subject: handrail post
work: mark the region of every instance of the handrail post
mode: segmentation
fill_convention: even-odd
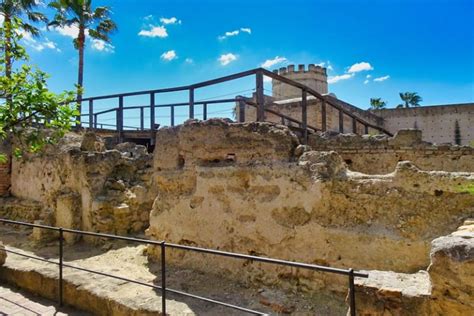
[[[308,142],[308,138],[307,121],[307,92],[304,88],[302,91],[302,118],[303,138],[303,143],[305,146]]]
[[[90,99],[89,102],[89,129],[93,129],[93,99]]]
[[[117,116],[118,120],[117,124],[118,134],[119,143],[123,142],[122,141],[123,125],[124,127],[123,120],[124,117],[123,114],[124,103],[123,96],[119,96],[119,104]]]
[[[63,229],[59,227],[59,285],[58,283],[59,291],[59,305],[63,307],[63,239],[64,241],[63,234]]]
[[[172,127],[175,126],[175,107],[173,106],[170,107],[170,111],[171,125]]]
[[[153,146],[155,139],[154,141],[155,132],[154,134],[155,122],[155,93],[151,92],[153,93],[150,93],[150,132],[151,130],[150,138],[150,144],[152,144]]]
[[[162,315],[166,316],[166,266],[165,247],[166,249],[165,241],[162,241],[160,245],[161,249],[161,274],[162,300]]]
[[[240,123],[244,123],[245,121],[245,102],[241,99],[238,100],[239,108],[239,121]]]
[[[207,103],[204,103],[203,106],[203,120],[207,120]]]
[[[96,114],[94,114],[94,129],[97,129],[97,119],[98,115]]]
[[[140,130],[144,130],[144,108],[142,107],[140,107]]]
[[[364,134],[367,134],[365,135],[369,134],[369,129],[368,125],[364,125]]]
[[[194,88],[190,88],[189,91],[189,118],[192,119],[194,118]]]
[[[339,133],[344,133],[344,120],[343,115],[344,115],[342,111],[343,110],[339,110]]]
[[[321,128],[324,133],[327,129],[327,119],[326,106],[326,102],[323,98],[321,105],[321,121],[322,125]]]
[[[264,107],[265,106],[264,93],[263,72],[260,70],[256,72],[256,93],[257,113],[257,121],[260,122],[264,121],[265,110]]]
[[[352,132],[355,134],[357,134],[357,121],[354,116],[353,118],[352,116]]]
[[[349,293],[350,311],[350,315],[352,316],[356,316],[356,311],[355,294],[354,275],[354,271],[351,267],[349,270]]]

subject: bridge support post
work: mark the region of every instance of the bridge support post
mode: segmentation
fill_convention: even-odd
[[[93,129],[94,128],[93,123],[94,114],[92,113],[94,112],[93,107],[93,99],[90,99],[89,102],[89,129]]]
[[[322,124],[321,128],[324,133],[327,129],[327,117],[326,106],[326,102],[323,98],[321,105],[321,126]]]
[[[239,121],[240,123],[244,123],[245,121],[245,102],[241,99],[238,100],[239,106]]]
[[[344,133],[344,120],[343,115],[344,115],[342,111],[343,110],[339,110],[339,133]]]
[[[305,146],[308,142],[308,138],[307,119],[307,91],[303,89],[302,92],[302,118],[303,138],[303,144],[305,144]]]
[[[117,112],[117,122],[118,136],[118,140],[120,144],[123,140],[123,110],[124,106],[123,101],[123,96],[119,96],[119,106]]]
[[[152,91],[152,93],[150,93],[150,133],[150,143],[152,146],[155,142],[155,131],[154,133],[155,125],[155,95]]]
[[[194,119],[194,88],[190,88],[189,91],[189,119]]]
[[[352,132],[355,134],[357,134],[357,121],[353,116],[352,121]]]
[[[263,73],[262,71],[258,71],[256,74],[256,93],[257,113],[257,121],[262,123],[265,119],[265,111],[264,107],[265,105],[264,94]]]

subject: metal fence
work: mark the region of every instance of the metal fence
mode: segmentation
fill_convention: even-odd
[[[339,132],[344,133],[344,115],[350,118],[352,128],[350,132],[357,133],[358,125],[363,127],[364,133],[368,133],[370,127],[392,137],[391,133],[382,127],[374,124],[348,110],[336,102],[320,94],[316,91],[302,84],[262,68],[254,69],[190,85],[169,88],[123,93],[84,98],[77,101],[82,106],[88,108],[88,113],[80,114],[87,119],[82,123],[93,130],[107,125],[100,122],[99,116],[110,113],[115,113],[116,124],[107,124],[117,132],[120,140],[125,127],[124,122],[124,112],[139,111],[139,118],[140,126],[130,127],[137,130],[151,130],[150,138],[153,143],[156,122],[155,111],[160,108],[169,108],[169,112],[172,127],[175,121],[175,108],[183,106],[188,107],[188,119],[195,119],[195,105],[203,105],[203,118],[207,120],[207,106],[213,104],[235,102],[240,100],[235,98],[217,100],[195,101],[195,92],[199,89],[250,76],[255,76],[255,94],[253,102],[247,103],[256,107],[256,121],[265,121],[265,112],[270,112],[265,106],[273,104],[266,100],[264,93],[264,76],[291,86],[301,90],[301,118],[297,119],[283,116],[284,115],[273,110],[273,114],[297,123],[303,131],[303,142],[307,142],[308,129],[323,131],[327,131],[328,113],[327,108],[331,107],[338,112]],[[316,122],[308,122],[307,108],[308,96],[312,96],[321,102],[320,106],[321,120],[320,126],[316,126]],[[185,92],[188,96],[186,102],[167,104],[157,104],[157,95],[172,92]],[[136,97],[138,96],[144,97],[149,100],[146,105],[124,106],[124,99],[128,97]],[[110,100],[116,105],[102,111],[95,111],[95,103],[101,100]],[[149,124],[145,124],[145,108],[149,113]],[[311,128],[308,123],[314,124]]]
[[[156,241],[137,238],[63,228],[29,223],[5,219],[0,219],[0,223],[18,225],[54,231],[58,232],[59,250],[59,255],[58,262],[42,258],[37,256],[32,256],[5,248],[6,252],[36,260],[58,265],[59,269],[58,298],[59,305],[63,306],[63,270],[65,267],[100,275],[152,288],[161,291],[162,314],[166,316],[166,299],[167,293],[171,293],[215,304],[255,315],[267,315],[266,313],[204,297],[188,293],[167,287],[166,280],[166,249],[177,249],[243,260],[247,260],[310,270],[343,275],[348,278],[348,284],[350,315],[356,315],[356,304],[354,278],[357,277],[367,278],[368,274],[356,271],[352,268],[348,269],[336,268],[324,266],[255,256],[203,248],[170,243],[163,241]],[[111,274],[76,266],[64,262],[64,233],[69,233],[81,235],[127,241],[142,244],[152,245],[160,247],[161,251],[161,286],[155,285]]]

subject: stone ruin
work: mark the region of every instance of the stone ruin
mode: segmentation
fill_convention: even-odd
[[[144,147],[127,142],[108,149],[103,140],[92,133],[67,135],[59,144],[38,155],[29,155],[21,160],[13,160],[11,174],[11,196],[0,200],[0,217],[91,231],[123,235],[145,233],[149,238],[182,244],[337,267],[351,267],[369,272],[369,279],[357,279],[357,307],[360,315],[465,315],[474,309],[474,221],[474,148],[462,146],[435,145],[423,142],[418,130],[403,130],[393,137],[327,133],[312,134],[306,146],[287,127],[270,123],[233,123],[219,118],[205,121],[191,120],[182,125],[158,130],[153,155]],[[191,253],[176,252],[167,256],[172,265],[207,273],[215,273],[231,280],[245,279],[252,284],[281,287],[289,291],[344,293],[347,289],[347,280],[327,274],[299,271],[285,267],[274,267],[253,262],[233,261]],[[150,260],[159,259],[159,250],[149,246],[147,253]],[[88,237],[84,242],[100,244],[101,240]],[[67,236],[67,243],[79,242],[75,236]],[[41,240],[49,237],[38,233],[31,237]]]

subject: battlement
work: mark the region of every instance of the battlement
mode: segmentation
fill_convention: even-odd
[[[297,69],[296,70],[295,65],[289,65],[286,67],[282,67],[278,69],[273,70],[273,73],[280,75],[286,75],[294,73],[318,73],[327,76],[326,68],[313,64],[308,64],[308,65],[307,69],[304,64],[299,64]]]
[[[307,86],[321,94],[327,94],[328,92],[327,73],[326,68],[313,64],[309,64],[306,69],[305,64],[299,64],[297,68],[293,65],[289,65],[273,71],[274,73],[300,83]],[[300,89],[283,83],[277,80],[272,80],[272,87],[273,97],[279,100],[300,97],[301,93]]]

